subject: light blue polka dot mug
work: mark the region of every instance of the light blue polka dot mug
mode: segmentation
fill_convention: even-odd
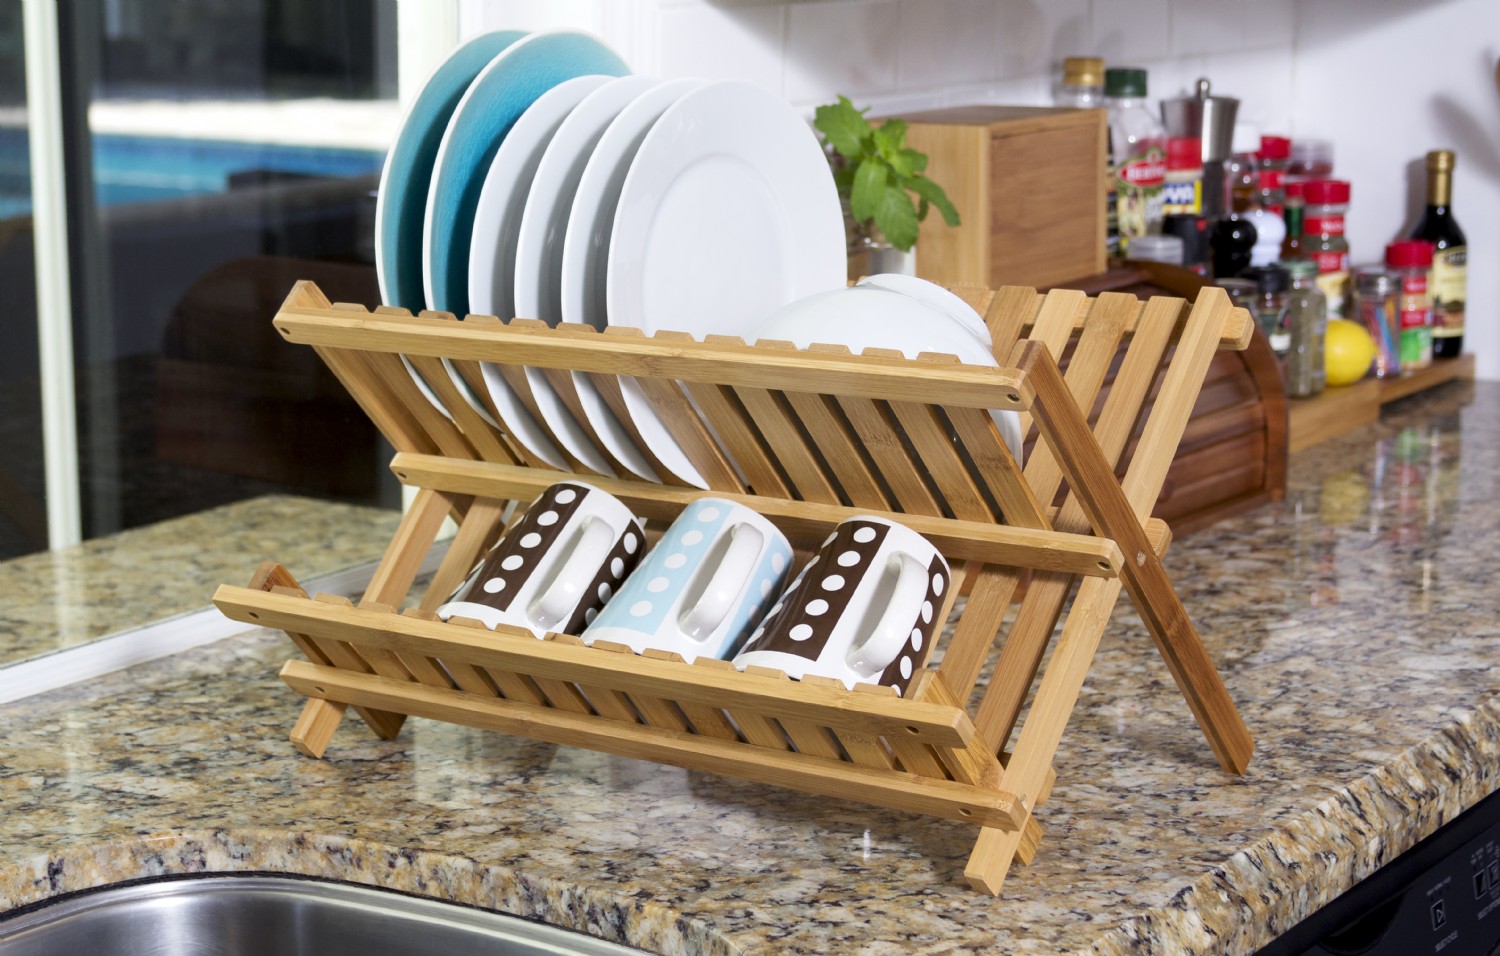
[[[785,536],[765,518],[745,506],[724,499],[704,497],[689,504],[580,636],[586,642],[605,640],[627,645],[638,652],[650,649],[676,652],[689,662],[701,656],[727,659],[733,656],[749,630],[775,599],[794,554]]]

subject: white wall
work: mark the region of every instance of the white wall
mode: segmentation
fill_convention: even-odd
[[[1241,116],[1267,131],[1333,139],[1336,173],[1354,182],[1349,232],[1355,262],[1376,260],[1409,220],[1423,184],[1412,172],[1428,149],[1451,146],[1459,151],[1454,206],[1471,246],[1469,349],[1478,353],[1480,376],[1500,379],[1500,202],[1500,93],[1496,89],[1495,64],[1500,55],[1500,4],[1493,0],[1255,0],[802,0],[798,2],[728,2],[717,0],[460,0],[464,36],[500,27],[572,26],[598,33],[643,74],[745,79],[779,94],[806,112],[842,92],[879,114],[974,102],[1045,105],[1063,56],[1099,55],[1112,64],[1147,67],[1152,97],[1184,94],[1199,75],[1211,77],[1215,91],[1241,98]]]

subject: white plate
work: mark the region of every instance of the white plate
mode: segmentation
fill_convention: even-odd
[[[609,124],[592,151],[575,191],[563,243],[560,273],[560,308],[563,322],[586,324],[602,330],[607,324],[605,297],[605,266],[618,197],[630,164],[649,129],[667,108],[688,92],[703,85],[705,81],[692,79],[666,81],[641,93]],[[573,372],[573,379],[579,398],[599,440],[615,458],[636,476],[656,482],[661,478],[587,375]]]
[[[610,238],[619,196],[631,163],[649,131],[665,110],[690,91],[706,84],[702,79],[681,79],[663,82],[643,92],[621,110],[596,143],[576,187],[564,235],[560,271],[560,304],[562,321],[592,325],[601,331],[607,324],[605,277]]]
[[[470,248],[468,283],[470,310],[477,314],[495,315],[507,320],[515,316],[513,291],[516,247],[525,202],[542,155],[563,121],[581,100],[611,79],[604,75],[589,75],[565,81],[540,96],[518,119],[499,147],[484,179],[477,205]]]
[[[395,140],[387,155],[377,194],[375,220],[375,254],[377,277],[382,303],[418,312],[426,305],[422,281],[422,231],[429,186],[439,146],[451,116],[476,75],[502,51],[527,35],[517,30],[482,35],[458,48],[430,74],[404,114]]]
[[[381,302],[417,313],[426,303],[422,281],[422,226],[430,182],[440,143],[452,115],[472,81],[499,53],[527,35],[519,31],[504,31],[483,35],[461,46],[431,72],[404,114],[395,140],[386,157],[377,193],[375,219],[375,263]],[[405,355],[400,360],[422,395],[445,416],[452,418],[428,383],[420,376]]]
[[[611,121],[636,97],[659,82],[651,77],[629,76],[611,80],[584,97],[562,122],[541,157],[525,203],[516,245],[514,300],[517,316],[540,319],[553,327],[562,320],[560,301],[560,275],[562,248],[574,193],[595,145]],[[563,447],[589,468],[607,475],[615,474],[612,465],[539,369],[526,368],[527,379],[541,416]]]
[[[955,318],[946,310],[951,304],[939,298],[937,304],[878,285],[861,283],[852,287],[813,295],[783,307],[758,326],[753,337],[789,341],[804,349],[815,343],[843,344],[856,353],[872,347],[895,349],[914,359],[924,352],[956,355],[962,363],[992,368],[999,365],[991,349],[987,331],[981,339],[967,318]],[[1018,464],[1022,463],[1023,445],[1018,413],[1010,410],[991,410],[992,418]]]
[[[810,294],[846,285],[845,225],[826,156],[807,122],[781,98],[742,82],[715,82],[688,93],[660,116],[643,141],[621,188],[605,275],[608,324],[662,330],[745,335],[782,305]],[[621,381],[628,412],[664,466],[681,479],[702,488],[708,484],[675,442],[635,382]]]
[[[496,151],[482,185],[476,209],[469,258],[468,287],[470,312],[509,319],[515,316],[513,293],[516,242],[526,198],[539,161],[562,121],[585,96],[611,79],[598,74],[568,79],[542,94],[517,120]],[[545,462],[565,469],[563,456],[509,385],[489,363],[484,363],[485,380],[490,396],[509,433]]]
[[[544,92],[574,77],[592,74],[621,75],[628,72],[622,60],[594,37],[573,30],[532,34],[508,46],[478,74],[451,115],[436,156],[423,223],[423,283],[429,309],[451,312],[461,318],[468,313],[468,264],[475,212],[482,186],[496,152],[514,123]]]
[[[874,286],[914,297],[945,312],[966,328],[987,347],[992,346],[993,342],[989,329],[977,311],[956,294],[933,282],[913,276],[893,273],[884,273],[863,278],[855,285],[862,286]]]

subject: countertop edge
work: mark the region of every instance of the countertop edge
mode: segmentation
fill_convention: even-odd
[[[1272,824],[1272,830],[1175,893],[1169,902],[1127,920],[1098,938],[1085,952],[1093,956],[1162,951],[1190,953],[1255,952],[1500,788],[1500,695],[1490,695],[1428,739],[1407,749],[1395,760],[1339,789],[1309,810]]]

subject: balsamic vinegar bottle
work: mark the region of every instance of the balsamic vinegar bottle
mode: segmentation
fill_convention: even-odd
[[[1431,241],[1435,249],[1429,286],[1433,308],[1433,358],[1456,358],[1462,351],[1467,271],[1467,249],[1466,240],[1451,211],[1452,178],[1455,156],[1451,150],[1434,150],[1426,155],[1428,193],[1426,209],[1409,238]]]

